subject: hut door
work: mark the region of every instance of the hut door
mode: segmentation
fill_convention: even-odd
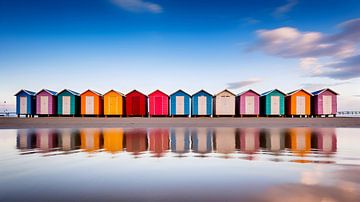
[[[271,113],[272,115],[276,115],[280,114],[280,97],[278,96],[271,96]]]
[[[217,107],[218,113],[216,114],[223,115],[231,114],[230,97],[225,95],[221,96],[220,95],[220,99]]]
[[[332,108],[332,96],[324,95],[323,98],[323,114],[331,114]]]
[[[136,96],[132,98],[132,114],[135,115],[140,115],[140,97],[138,96]]]
[[[245,96],[245,114],[254,114],[255,112],[255,103],[254,96]]]
[[[109,114],[112,114],[113,115],[118,113],[118,109],[117,108],[118,104],[117,101],[117,97],[115,96],[110,96],[109,105],[109,111],[108,109]]]
[[[305,96],[297,96],[296,99],[296,114],[299,115],[304,115],[305,113]]]
[[[93,113],[94,115],[94,96],[86,96],[86,114],[92,115]]]
[[[40,114],[48,114],[49,109],[48,100],[48,96],[41,96],[40,99]]]
[[[155,101],[154,106],[155,110],[154,108],[155,115],[162,115],[163,113],[163,101],[162,97],[155,97]]]
[[[176,96],[176,115],[184,115],[184,107],[185,109],[184,102],[184,96]]]
[[[63,115],[69,115],[70,113],[70,96],[63,96],[62,99],[62,103],[63,105],[62,108],[63,106],[62,111]]]
[[[199,96],[198,99],[198,115],[206,115],[207,109],[206,104],[206,100],[207,102],[206,96]]]
[[[27,97],[25,96],[21,96],[20,99],[20,114],[27,114]]]

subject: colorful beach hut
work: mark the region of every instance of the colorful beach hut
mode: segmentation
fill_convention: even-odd
[[[101,129],[95,128],[83,128],[85,129],[81,129],[80,133],[81,143],[80,148],[85,151],[88,152],[95,152],[102,148],[103,148],[103,137]]]
[[[192,151],[193,151],[196,153],[202,154],[211,153],[212,151],[212,144],[213,130],[209,128],[193,128],[191,132]]]
[[[169,114],[169,96],[161,91],[159,90],[157,90],[148,95],[149,99],[149,115],[152,116],[168,116]]]
[[[124,130],[121,128],[105,128],[104,130],[103,128],[104,145],[104,149],[106,152],[113,153],[122,152],[124,147]]]
[[[337,110],[337,97],[338,93],[328,88],[324,89],[323,89],[313,92],[312,103],[312,114],[316,116],[326,115],[332,115],[336,116]]]
[[[80,95],[81,99],[81,114],[82,116],[87,115],[93,115],[98,116],[103,114],[103,96],[99,93],[95,91],[88,89],[90,90],[87,90]]]
[[[236,95],[229,91],[229,90],[226,89],[222,91],[214,96],[214,115],[219,116],[234,116],[235,114],[235,107]]]
[[[212,114],[213,106],[212,108],[213,100],[213,96],[209,93],[204,90],[201,90],[196,93],[192,95],[192,116],[211,116]]]
[[[43,89],[36,94],[36,114],[41,115],[55,115],[56,113],[57,107],[57,103],[56,94],[58,93],[47,89]]]
[[[148,130],[149,144],[149,151],[154,154],[155,157],[160,157],[164,155],[169,149],[169,129],[165,128],[151,128]]]
[[[104,115],[107,116],[123,116],[124,114],[125,109],[124,105],[125,101],[125,97],[124,94],[114,90],[111,90],[104,94]]]
[[[74,91],[67,89],[65,89],[63,90],[57,94],[57,111],[58,115],[73,115],[71,116],[79,115],[80,113],[80,94]]]
[[[285,98],[286,94],[281,91],[277,89],[274,89],[261,94],[260,99],[260,111],[261,115],[268,116],[274,115],[278,116],[282,116],[285,115]]]
[[[131,152],[134,156],[136,156],[140,155],[147,150],[148,146],[147,132],[146,129],[130,129],[125,131],[126,146],[126,150],[127,152]]]
[[[214,141],[213,139],[214,145],[214,150],[218,153],[220,153],[225,154],[225,158],[227,158],[227,155],[234,153],[236,149],[236,129],[234,128],[228,128],[222,127],[224,128],[219,127],[214,129]]]
[[[293,91],[287,94],[285,98],[286,108],[286,115],[290,116],[299,115],[299,116],[303,115],[307,116],[311,114],[311,98],[312,94],[308,92],[303,89],[298,89],[300,90]]]
[[[23,89],[21,90],[15,94],[16,98],[16,113],[18,116],[22,115],[29,116],[33,116],[36,112],[36,101],[35,94],[37,93],[27,90]]]
[[[246,115],[254,115],[258,116],[259,114],[259,105],[260,95],[256,92],[250,89],[250,90],[245,91],[237,95],[236,100],[236,108],[237,114],[241,116]]]
[[[136,90],[134,90],[132,91],[126,95],[126,112],[127,116],[146,116],[147,114],[147,96]]]
[[[259,143],[259,136],[260,134],[258,129],[256,128],[240,128],[242,129],[238,129],[238,131],[240,138],[240,150],[245,153],[250,154],[256,153],[259,149],[260,144]]]
[[[179,90],[170,95],[170,115],[173,116],[190,116],[190,104],[191,96],[185,92],[181,90]]]

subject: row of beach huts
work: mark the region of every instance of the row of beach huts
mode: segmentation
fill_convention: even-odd
[[[303,89],[296,90],[286,94],[280,90],[276,89],[260,94],[251,89],[236,95],[228,90],[224,90],[214,95],[202,90],[192,95],[190,95],[182,90],[179,90],[170,95],[158,90],[146,95],[136,90],[134,90],[125,95],[112,89],[103,95],[93,90],[87,90],[80,94],[69,89],[65,89],[58,93],[47,89],[43,89],[36,93],[31,91],[22,89],[16,95],[16,112],[18,116],[25,115],[26,117],[41,116],[118,116],[135,116],[144,117],[148,116],[152,117],[157,116],[182,116],[186,117],[209,116],[288,116],[302,116],[306,117],[313,116],[335,116],[337,112],[337,97],[338,93],[330,89],[326,88],[311,93]]]

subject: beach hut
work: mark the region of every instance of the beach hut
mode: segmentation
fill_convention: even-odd
[[[245,153],[250,154],[256,153],[259,149],[260,144],[259,143],[259,136],[260,134],[258,129],[256,128],[240,128],[242,129],[238,129],[239,136],[240,138],[240,150]],[[252,158],[253,157],[250,157],[250,161]]]
[[[286,141],[288,143],[287,147],[290,147],[291,150],[295,155],[303,157],[310,153],[311,149],[311,129],[307,128],[290,128],[292,129],[288,129]],[[298,162],[302,162],[304,161],[300,161]]]
[[[307,116],[311,114],[311,98],[312,94],[308,92],[303,89],[298,89],[300,90],[293,91],[287,94],[285,98],[286,108],[286,115],[291,116],[297,115],[301,116],[303,115]]]
[[[103,114],[103,96],[99,93],[95,91],[91,90],[87,90],[80,95],[81,99],[81,114],[82,116],[87,115],[93,115],[98,116]]]
[[[56,92],[47,89],[43,89],[36,94],[36,114],[41,115],[48,115],[48,116],[56,114],[57,106]]]
[[[170,135],[171,143],[171,151],[180,155],[178,156],[182,156],[183,153],[185,153],[189,152],[190,148],[190,130],[187,128],[172,128],[170,131],[171,137]]]
[[[36,147],[36,133],[31,129],[18,129],[17,132],[17,149],[24,150],[28,150],[32,149]]]
[[[181,90],[179,90],[170,95],[170,115],[173,116],[190,116],[190,104],[191,96],[185,92]]]
[[[254,115],[258,116],[259,114],[259,105],[260,95],[256,92],[250,89],[250,90],[245,91],[237,95],[236,100],[236,108],[237,114],[241,116],[246,115]]]
[[[36,112],[36,103],[35,92],[34,92],[27,90],[23,89],[21,90],[15,94],[16,98],[16,113],[18,116],[22,115],[29,116],[33,116]]]
[[[212,144],[213,130],[209,128],[194,128],[191,132],[192,151],[193,151],[196,153],[202,154],[211,153],[212,151]]]
[[[260,114],[264,116],[270,116],[272,115],[281,116],[285,115],[285,98],[286,94],[281,91],[277,89],[274,89],[261,94],[260,99]]]
[[[123,116],[125,107],[124,108],[125,98],[124,94],[114,90],[111,90],[104,94],[104,115],[107,116]]]
[[[196,93],[192,95],[192,116],[211,116],[212,114],[212,112],[213,96],[209,93],[204,90],[201,90]]]
[[[149,115],[152,116],[168,116],[169,114],[169,96],[161,91],[159,90],[157,90],[148,95],[149,99]]]
[[[146,116],[147,114],[147,96],[136,90],[134,90],[132,91],[126,95],[126,112],[127,116]]]
[[[141,154],[147,150],[148,146],[147,132],[146,129],[130,129],[125,131],[126,147],[126,151],[131,153],[135,156],[141,155]]]
[[[312,132],[311,143],[312,147],[325,154],[331,154],[337,151],[337,140],[335,128],[316,128],[318,129],[314,129],[313,134]]]
[[[121,128],[105,128],[104,130],[103,128],[104,145],[104,149],[106,152],[113,153],[121,152],[123,151],[124,135],[124,130]]]
[[[316,116],[320,116],[324,115],[326,116],[331,115],[336,116],[337,110],[337,97],[338,93],[330,89],[326,88],[327,89],[323,89],[313,92],[312,103],[312,114]]]
[[[270,128],[268,129],[263,129],[260,134],[260,146],[265,149],[269,151],[276,152],[280,152],[285,149],[285,134],[283,130],[284,129],[274,128]]]
[[[65,89],[63,90],[57,94],[57,111],[58,115],[73,115],[71,116],[79,115],[80,113],[80,94],[74,91],[67,89]]]
[[[214,96],[214,115],[219,116],[234,116],[235,114],[235,107],[236,95],[229,91],[229,90],[226,89],[222,91]]]
[[[42,152],[49,152],[53,150],[58,147],[58,135],[55,130],[51,129],[37,129],[35,133],[36,133],[36,148],[37,148]]]
[[[149,144],[149,151],[154,154],[155,157],[160,157],[164,155],[169,149],[169,129],[165,128],[151,128],[148,130]]]
[[[73,129],[65,128],[67,129],[63,129],[59,130],[59,146],[63,152],[67,153],[80,148],[80,144],[81,140],[80,135],[80,131],[77,129]]]
[[[220,153],[225,154],[224,158],[228,158],[228,155],[234,153],[236,149],[236,129],[234,128],[219,128],[219,127],[214,129],[214,150],[218,153]]]
[[[83,128],[85,129],[81,129],[80,133],[81,143],[80,147],[83,151],[90,152],[95,152],[102,148],[103,148],[103,143],[104,141],[101,129],[95,128]]]

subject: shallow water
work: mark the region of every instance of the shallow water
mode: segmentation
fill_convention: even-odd
[[[295,200],[314,201],[360,201],[360,129],[344,128],[297,128],[279,129],[237,128],[108,128],[101,129],[93,128],[91,129],[58,129],[0,130],[0,201],[83,201],[240,201],[291,201]]]

